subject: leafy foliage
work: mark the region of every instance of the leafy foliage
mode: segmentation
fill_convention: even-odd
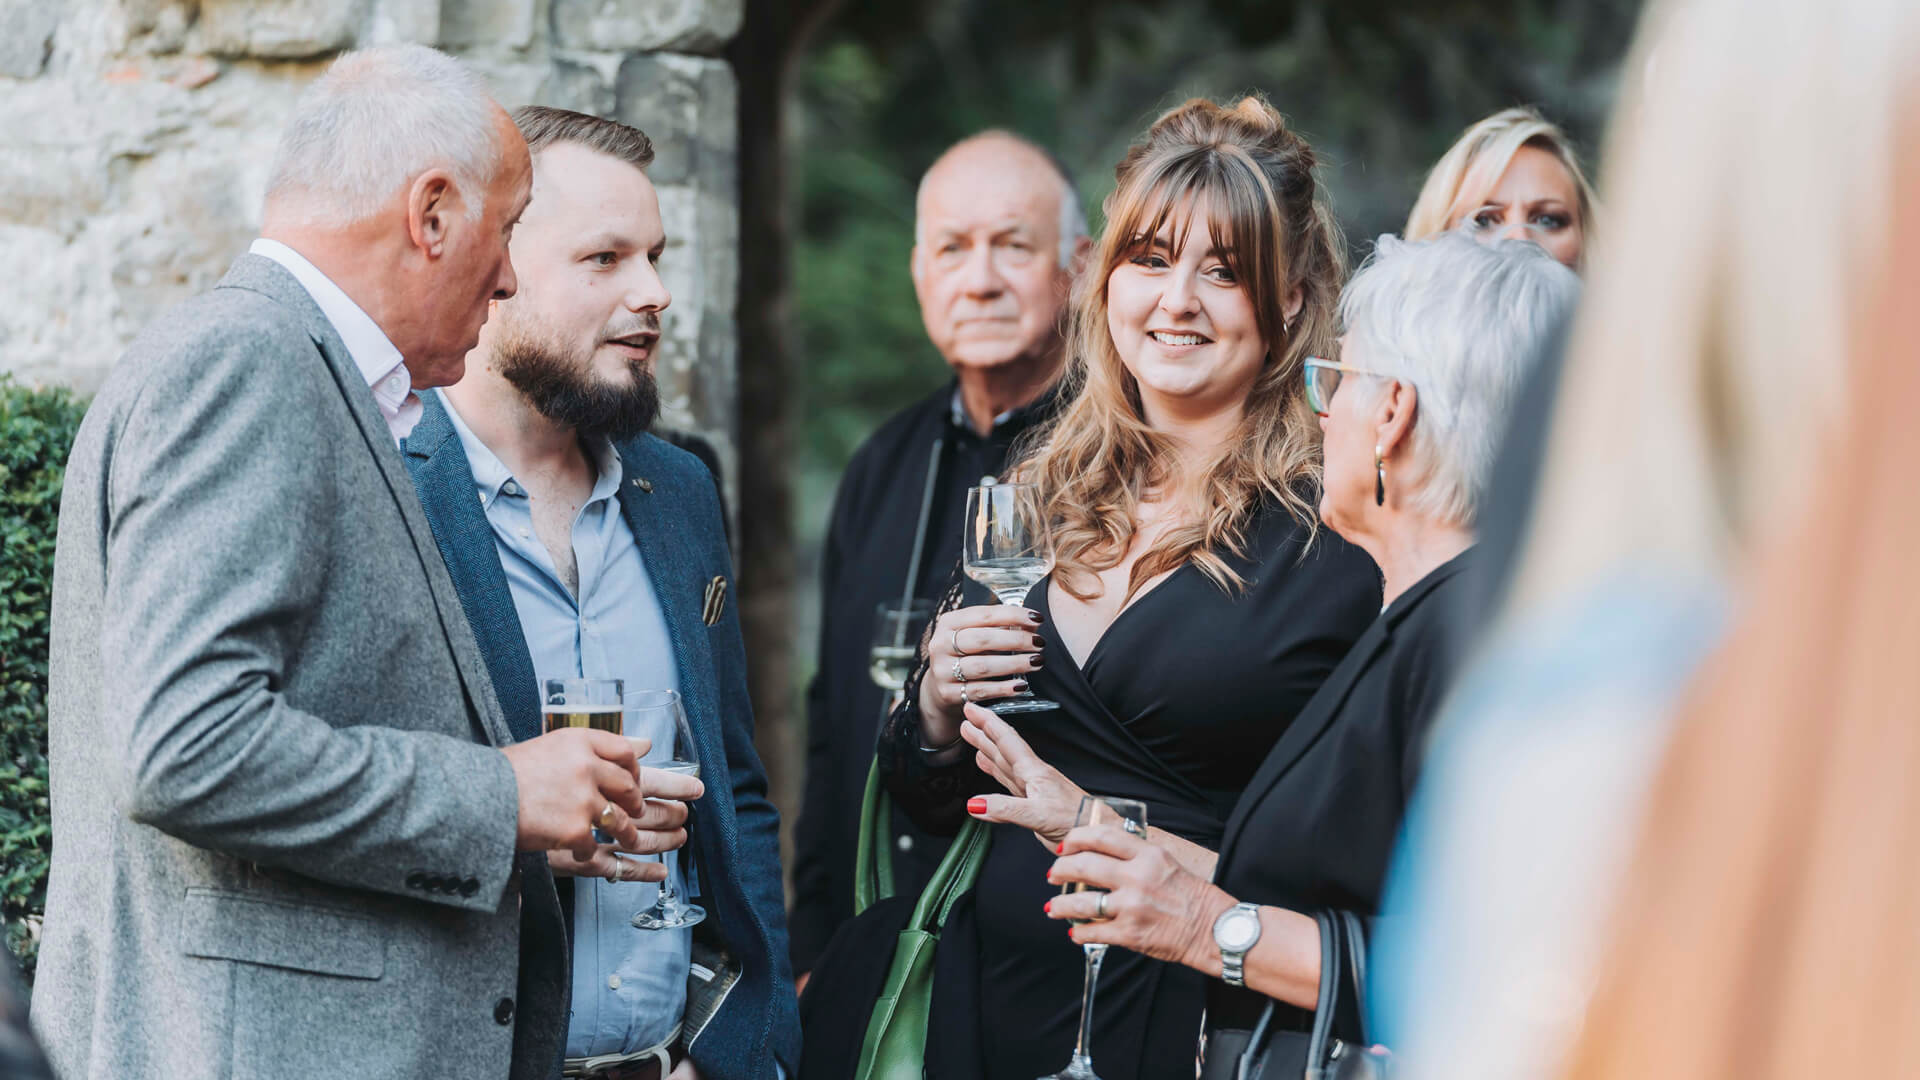
[[[86,404],[64,388],[29,389],[0,373],[0,573],[0,916],[8,946],[19,956],[31,976],[50,854],[46,698],[50,601],[57,518],[65,463]]]

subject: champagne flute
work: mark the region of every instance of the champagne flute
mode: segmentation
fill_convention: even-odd
[[[624,723],[622,698],[624,685],[621,679],[593,679],[574,677],[545,677],[540,680],[542,689],[543,730],[548,733],[567,728],[588,728],[620,734]],[[591,830],[597,844],[611,844],[614,838],[597,825]]]
[[[1084,944],[1083,948],[1086,964],[1081,1018],[1075,1048],[1068,1064],[1059,1072],[1040,1080],[1100,1080],[1094,1070],[1088,1046],[1095,990],[1101,966],[1108,946],[1104,944]],[[1146,835],[1147,806],[1136,800],[1088,795],[1083,797],[1075,821],[1075,827],[1104,824],[1119,824],[1129,833],[1142,837]],[[1063,895],[1084,891],[1106,892],[1078,882],[1068,882],[1063,887]],[[1072,920],[1077,926],[1088,920]]]
[[[696,745],[679,694],[670,690],[646,690],[628,694],[624,699],[626,714],[626,735],[651,740],[651,747],[641,763],[648,768],[696,777],[700,775],[700,764]],[[630,924],[642,930],[666,930],[690,927],[706,919],[705,909],[682,901],[675,883],[678,859],[669,865],[666,852],[655,857],[668,869],[668,877],[661,883],[654,905],[634,915]]]
[[[1031,588],[1052,571],[1054,560],[1050,534],[1044,521],[1037,486],[1026,483],[999,483],[969,489],[963,545],[963,568],[968,577],[992,590],[1001,604],[1023,605]],[[982,704],[1001,715],[1057,708],[1058,704],[1024,691],[1014,696]]]
[[[927,600],[914,600],[903,606],[897,602],[886,602],[878,606],[874,634],[870,652],[870,676],[877,685],[897,695],[903,691],[913,668],[920,639],[931,616],[932,605]]]

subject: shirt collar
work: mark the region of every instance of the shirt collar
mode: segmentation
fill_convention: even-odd
[[[973,431],[971,420],[965,409],[960,388],[956,382],[950,401],[950,420],[953,425],[969,432]],[[1002,412],[993,418],[991,430],[996,430],[1018,417],[1026,410],[1027,406],[1019,406]]]
[[[281,242],[259,237],[250,246],[249,253],[269,258],[290,272],[308,293],[341,338],[396,440],[406,437],[420,417],[421,408],[402,355],[376,322],[335,283],[297,251]]]
[[[500,496],[527,498],[525,488],[517,482],[504,462],[469,428],[444,392],[437,393],[461,442],[475,480],[477,495],[484,509],[490,509]],[[596,467],[596,480],[586,505],[612,498],[616,495],[623,478],[623,465],[610,440],[603,438],[588,446]]]

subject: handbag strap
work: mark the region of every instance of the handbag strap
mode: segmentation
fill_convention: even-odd
[[[1342,974],[1342,960],[1345,954],[1341,941],[1341,925],[1327,909],[1319,909],[1315,913],[1320,939],[1321,962],[1318,992],[1307,1055],[1306,1080],[1321,1080],[1326,1075],[1331,1048],[1333,1026]]]
[[[859,914],[879,900],[891,897],[895,890],[891,859],[892,848],[890,803],[879,773],[877,757],[870,765],[863,796],[857,843],[854,888],[854,914]]]

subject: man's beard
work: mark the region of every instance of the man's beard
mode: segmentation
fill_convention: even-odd
[[[647,431],[659,414],[658,381],[643,361],[628,361],[629,386],[611,385],[595,377],[591,368],[591,355],[567,355],[551,339],[541,340],[532,334],[516,331],[495,346],[495,367],[540,414],[557,423],[567,425],[586,438],[606,437],[618,442]],[[658,332],[658,319],[648,319],[644,329]],[[656,355],[659,339],[655,337],[649,359]]]

